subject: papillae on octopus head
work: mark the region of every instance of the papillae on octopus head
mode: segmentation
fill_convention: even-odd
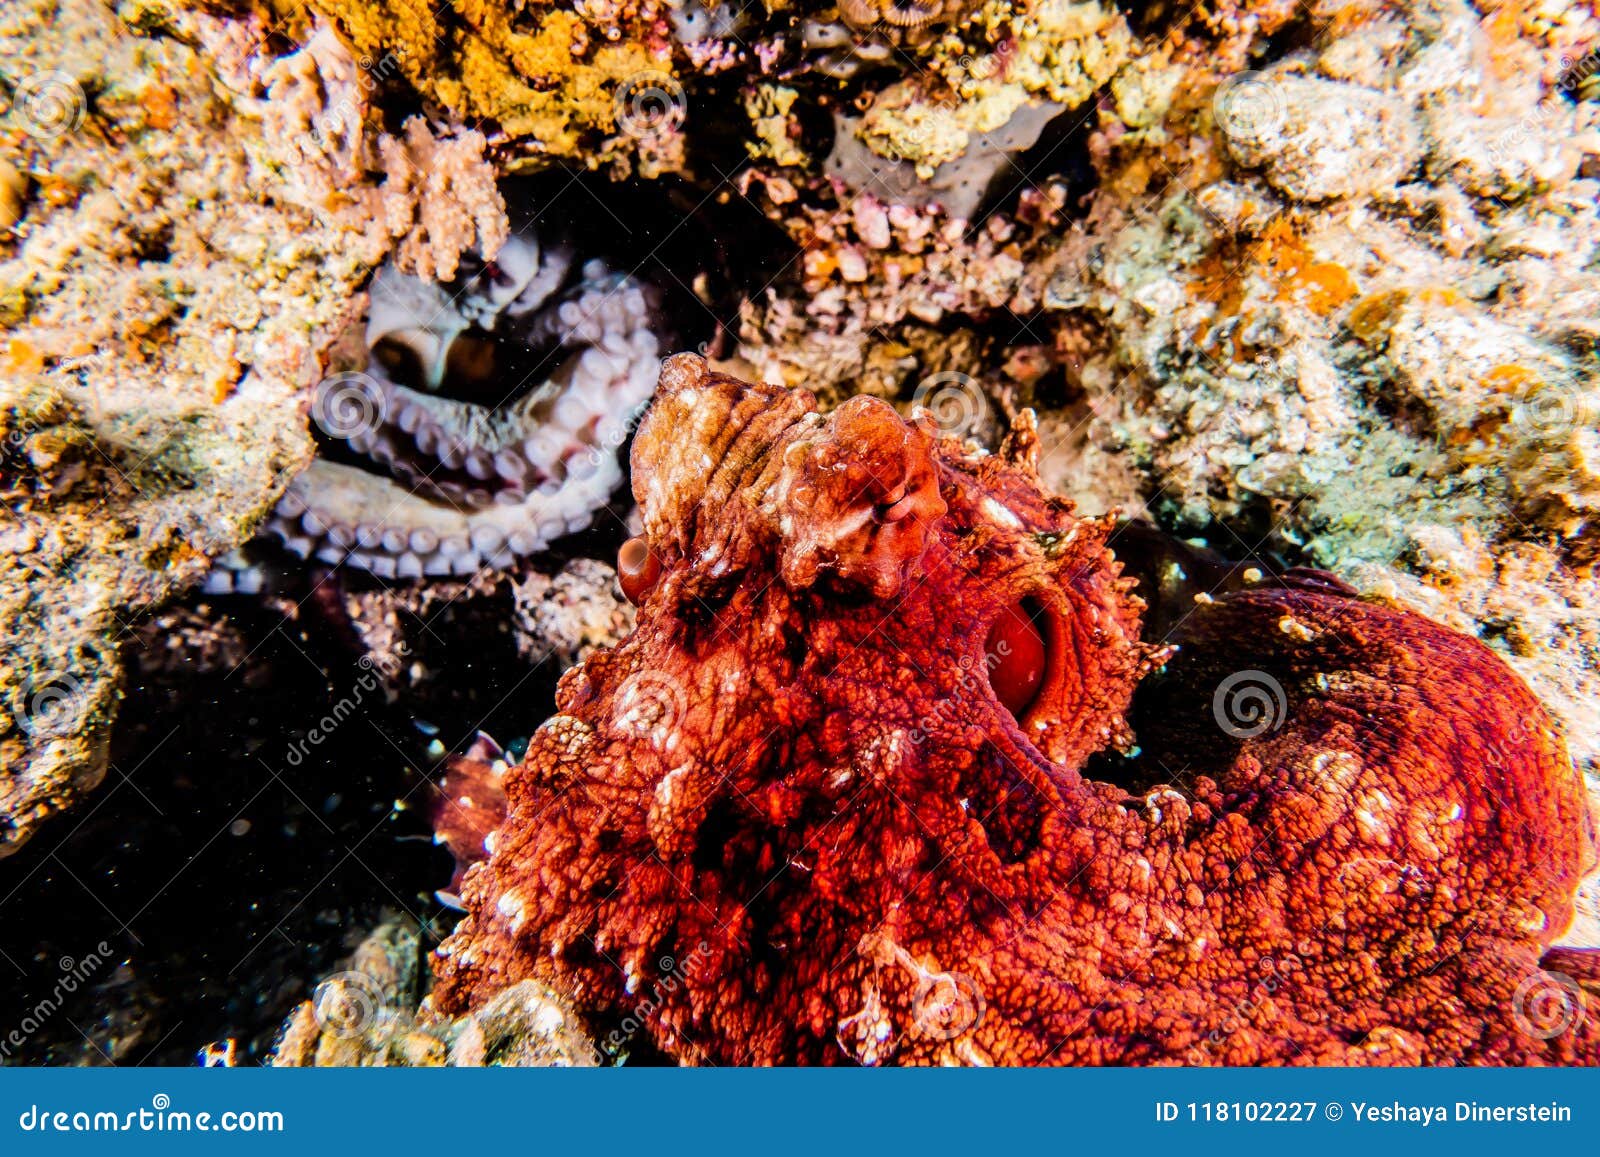
[[[686,354],[670,359],[633,448],[632,479],[646,531],[618,560],[622,586],[640,607],[636,632],[562,677],[556,709],[505,781],[510,811],[489,859],[466,874],[467,917],[436,958],[438,1004],[463,1009],[530,975],[560,986],[594,1017],[601,1040],[623,1050],[638,1030],[678,1059],[740,1062],[973,1062],[1523,1060],[1565,1050],[1587,1057],[1600,1037],[1520,1037],[1504,1008],[1569,917],[1575,878],[1593,858],[1593,834],[1569,760],[1536,700],[1487,649],[1419,618],[1316,588],[1251,591],[1199,608],[1178,652],[1139,641],[1140,605],[1107,545],[1111,521],[1085,518],[1038,486],[1036,428],[1024,413],[995,455],[972,451],[873,398],[855,397],[824,417],[806,392],[741,382]],[[1140,794],[1085,775],[1094,754],[1133,747],[1127,713],[1139,682],[1157,668],[1161,716],[1139,740],[1138,758],[1170,767],[1172,784]],[[1272,728],[1226,727],[1214,691],[1245,659],[1283,698]],[[1271,964],[1275,1022],[1242,1024],[1228,1011],[1260,978]]]

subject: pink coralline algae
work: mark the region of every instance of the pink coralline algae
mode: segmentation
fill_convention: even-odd
[[[670,360],[633,450],[633,484],[646,529],[622,562],[640,613],[632,636],[565,674],[557,709],[504,780],[510,811],[488,859],[465,877],[466,918],[436,957],[436,1001],[447,1011],[480,1006],[513,983],[533,977],[568,993],[596,1024],[641,1023],[657,1049],[684,1062],[769,1063],[1596,1063],[1600,1049],[1591,954],[1548,950],[1570,920],[1576,881],[1595,861],[1594,825],[1561,739],[1535,697],[1487,647],[1416,615],[1356,600],[1333,584],[1296,576],[1197,603],[1167,648],[1140,641],[1141,603],[1112,553],[1114,523],[1080,516],[1037,484],[1035,428],[1025,414],[994,456],[974,452],[864,396],[820,416],[809,393],[742,383],[682,355]]]

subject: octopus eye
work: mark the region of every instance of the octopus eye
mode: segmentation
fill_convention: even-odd
[[[631,603],[638,605],[647,597],[659,580],[662,568],[659,559],[651,549],[648,538],[643,535],[628,539],[619,549],[617,568],[619,585],[624,595]]]
[[[1046,671],[1047,651],[1044,637],[1036,621],[1044,612],[1033,600],[1025,600],[1001,612],[990,629],[985,648],[989,682],[997,697],[1016,718],[1020,719],[1037,695]]]
[[[911,513],[915,506],[915,494],[908,492],[907,487],[903,484],[876,506],[875,512],[878,520],[883,523],[893,523],[901,520]]]

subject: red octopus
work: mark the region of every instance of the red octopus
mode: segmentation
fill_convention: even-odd
[[[511,810],[491,856],[465,878],[467,916],[436,957],[436,1002],[451,1011],[478,1005],[509,984],[534,976],[570,992],[613,1046],[641,1025],[657,1049],[682,1061],[719,1063],[1595,1063],[1600,1057],[1594,962],[1581,951],[1540,959],[1570,921],[1575,884],[1596,859],[1593,819],[1559,734],[1532,693],[1486,646],[1410,613],[1356,600],[1330,584],[1293,580],[1199,602],[1169,649],[1140,642],[1140,604],[1107,544],[1114,527],[1040,491],[1031,418],[1017,422],[997,455],[976,454],[864,396],[820,416],[809,393],[742,383],[685,354],[670,360],[633,450],[633,486],[647,534],[624,550],[624,580],[640,607],[636,632],[563,677],[557,708],[505,782]]]

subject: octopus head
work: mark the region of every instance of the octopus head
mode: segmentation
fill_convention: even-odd
[[[632,450],[632,483],[645,528],[618,559],[625,590],[639,604],[635,633],[562,676],[556,710],[503,781],[510,811],[489,858],[464,876],[465,920],[440,950],[436,999],[446,1009],[469,1007],[530,976],[567,989],[598,1022],[637,1015],[659,1048],[680,1059],[743,1062],[999,1062],[1556,1060],[1600,1056],[1600,1027],[1544,1038],[1516,1022],[1517,996],[1571,916],[1574,883],[1596,856],[1581,785],[1546,714],[1513,673],[1483,645],[1402,610],[1365,603],[1333,584],[1293,580],[1198,602],[1178,631],[1179,651],[1140,640],[1141,605],[1108,546],[1113,523],[1081,516],[1038,485],[1035,425],[1024,413],[994,455],[976,451],[865,397],[821,415],[807,392],[738,381],[682,354],[669,360]],[[1272,995],[1270,1024],[1240,1017],[1238,1000],[1262,988]]]
[[[919,744],[968,743],[970,719],[991,711],[995,743],[1059,774],[1093,749],[1121,737],[1120,717],[1137,679],[1159,656],[1137,641],[1139,604],[1104,545],[1110,522],[1077,518],[1069,503],[1042,495],[1034,473],[1032,417],[1023,416],[999,456],[972,451],[938,434],[924,415],[907,421],[881,399],[854,397],[824,417],[805,393],[743,383],[713,372],[697,357],[681,355],[667,361],[660,390],[633,446],[633,478],[648,534],[625,549],[621,569],[629,575],[642,548],[661,572],[643,611],[654,622],[710,614],[738,651],[779,664],[810,712],[821,714],[850,703],[863,734],[874,726],[916,734]],[[899,693],[870,699],[862,693],[889,678]],[[763,642],[787,631],[791,645],[779,653]],[[1094,631],[1098,647],[1080,646],[1084,631]]]

